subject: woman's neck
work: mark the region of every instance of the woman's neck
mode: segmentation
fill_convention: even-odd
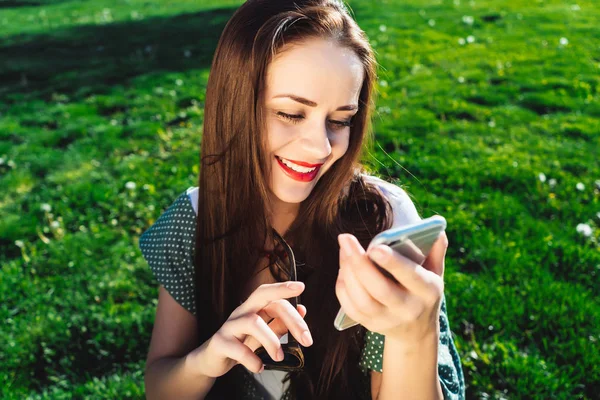
[[[270,225],[283,237],[295,219],[298,213],[300,205],[299,203],[287,203],[282,201],[273,194],[271,192],[272,212],[270,219]]]

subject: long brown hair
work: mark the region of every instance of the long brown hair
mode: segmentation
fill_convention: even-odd
[[[215,52],[207,87],[200,162],[199,195],[195,250],[196,305],[199,331],[199,345],[207,340],[218,330],[241,301],[241,292],[253,275],[270,228],[268,217],[271,211],[268,199],[268,178],[272,161],[266,154],[266,133],[263,106],[267,67],[274,57],[292,45],[314,38],[331,40],[355,52],[364,66],[364,78],[359,97],[359,109],[353,120],[347,152],[320,179],[306,200],[301,203],[297,216],[283,238],[292,246],[298,265],[298,278],[307,284],[301,298],[308,311],[306,319],[315,343],[304,350],[306,366],[303,372],[287,375],[297,399],[344,399],[361,398],[361,388],[367,378],[357,366],[364,341],[364,328],[359,325],[341,332],[333,328],[333,320],[340,306],[334,291],[339,267],[337,235],[346,232],[353,233],[365,248],[374,235],[391,226],[391,206],[378,190],[364,182],[361,176],[367,171],[360,161],[363,148],[371,143],[371,113],[373,109],[373,89],[376,76],[376,61],[366,36],[353,19],[343,2],[338,0],[249,0],[240,6],[225,26]],[[245,367],[238,365],[215,382],[208,398],[230,399],[242,397],[240,378]]]

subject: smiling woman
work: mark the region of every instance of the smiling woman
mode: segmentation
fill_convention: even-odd
[[[332,165],[346,153],[349,143],[352,117],[358,112],[359,97],[365,74],[365,68],[360,58],[332,39],[318,37],[306,39],[295,45],[289,45],[279,51],[267,68],[267,78],[264,96],[268,117],[266,123],[268,142],[267,153],[273,155],[273,172],[270,176],[270,186],[274,195],[271,199],[275,207],[289,213],[308,197],[321,176],[325,175]],[[294,173],[294,166],[318,165],[318,169],[309,174]],[[294,162],[280,162],[277,157],[287,160],[298,160]]]
[[[401,397],[403,390],[418,398],[464,398],[464,382],[459,358],[451,336],[443,297],[437,297],[429,313],[432,317],[422,341],[405,341],[359,325],[340,332],[333,325],[341,301],[336,292],[336,280],[341,274],[339,235],[347,233],[357,247],[366,248],[373,236],[386,229],[421,219],[409,197],[401,188],[366,173],[360,161],[370,129],[376,66],[374,55],[366,37],[340,0],[246,0],[226,25],[216,50],[206,91],[199,184],[187,190],[140,238],[140,249],[162,285],[145,375],[147,398],[282,399],[388,399]],[[271,260],[277,257],[275,237],[287,242],[297,273],[296,287],[289,285]],[[384,275],[373,275],[369,286],[355,280],[354,291],[344,291],[345,301],[356,301],[356,313],[384,305],[369,301],[364,287],[383,284]],[[281,349],[286,335],[302,346],[297,369],[286,371],[286,354]],[[347,258],[344,279],[349,283],[352,275]],[[389,308],[390,315],[398,315],[399,305]],[[430,263],[440,270],[440,257]],[[382,322],[383,314],[370,316]]]

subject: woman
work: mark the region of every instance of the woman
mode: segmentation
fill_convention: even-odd
[[[217,46],[207,87],[198,187],[188,188],[140,239],[141,251],[161,284],[156,317],[147,362],[145,379],[147,398],[260,399],[264,398],[335,399],[464,398],[464,382],[459,358],[450,333],[443,294],[443,264],[447,241],[443,234],[422,268],[393,253],[379,263],[404,285],[395,285],[374,267],[375,252],[364,252],[373,235],[389,228],[421,219],[407,194],[401,188],[365,173],[359,161],[370,127],[376,67],[373,52],[365,36],[339,0],[247,0],[227,23]],[[284,336],[299,349],[305,365],[290,371],[262,370],[266,359],[278,364]],[[360,325],[338,332],[332,324],[340,305]],[[298,277],[280,266],[293,263]],[[301,294],[302,305],[292,305]],[[287,280],[298,281],[295,288]]]

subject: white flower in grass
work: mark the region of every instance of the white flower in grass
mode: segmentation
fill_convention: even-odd
[[[576,229],[578,233],[586,237],[588,237],[592,235],[592,228],[587,224],[581,223],[577,225]]]
[[[600,212],[597,212],[596,215],[599,220],[600,218]]]
[[[474,21],[474,18],[475,17],[466,15],[462,17],[462,22],[468,25],[473,25]]]
[[[467,38],[467,42],[470,43],[476,42],[475,41],[475,37],[471,35],[470,34]]]
[[[539,173],[538,177],[540,181],[540,182],[544,183],[546,181],[546,177],[544,173]]]
[[[54,228],[59,228],[60,226],[60,222],[58,221],[54,221],[51,223],[51,227]]]
[[[0,165],[3,165],[5,163],[5,159],[4,158],[0,158]]]
[[[497,125],[496,124],[494,120],[490,120],[488,123],[488,126],[492,128],[493,128]]]
[[[466,42],[464,38],[459,38],[458,41],[459,45],[465,45]]]
[[[600,180],[595,180],[594,184],[595,184],[596,189],[600,190]]]
[[[585,189],[585,185],[581,182],[578,182],[576,185],[576,189],[580,191],[583,191]]]
[[[435,22],[436,23],[434,19],[429,19],[428,24],[428,25],[432,27],[435,26]]]
[[[465,82],[465,78],[463,76],[459,76],[457,80],[458,80],[459,83],[463,83]]]
[[[565,46],[569,44],[569,42],[567,38],[563,37],[561,37],[559,42],[561,46]]]
[[[177,79],[175,83],[176,83],[177,86],[181,86],[183,85],[183,81],[181,79]]]
[[[557,183],[556,179],[552,178],[548,181],[548,183],[550,186],[551,187],[555,187]]]
[[[381,32],[386,32],[387,28],[386,25],[381,25],[380,24],[379,29]]]
[[[48,212],[50,212],[52,208],[50,204],[44,203],[40,206],[41,210]]]
[[[132,181],[128,181],[125,185],[125,187],[129,190],[134,190],[136,187],[136,183]]]
[[[571,10],[574,11],[580,11],[581,9],[579,5],[577,4],[575,4],[571,6]]]
[[[185,50],[184,53],[184,57],[188,58],[191,57],[192,54],[190,50]]]
[[[21,240],[16,240],[15,243],[16,246],[20,248],[23,248],[24,246],[24,242]]]

